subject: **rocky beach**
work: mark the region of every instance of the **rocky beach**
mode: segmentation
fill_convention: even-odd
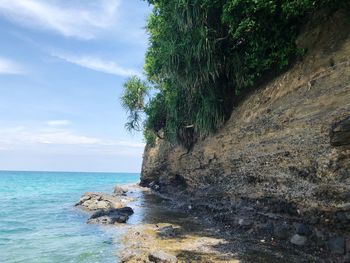
[[[115,188],[113,193],[85,193],[76,205],[78,209],[82,209],[90,214],[90,218],[87,223],[113,225],[123,230],[120,238],[121,248],[117,253],[120,262],[160,262],[164,263],[181,262],[293,262],[319,262],[323,255],[327,255],[328,251],[317,251],[317,242],[325,242],[318,232],[303,223],[291,225],[282,219],[273,225],[270,221],[264,220],[260,217],[253,217],[248,210],[236,218],[235,224],[218,223],[210,214],[188,206],[184,200],[175,202],[154,190],[136,185],[130,185]],[[342,253],[341,240],[335,239],[329,242],[331,248]],[[269,217],[276,217],[272,213]],[[157,185],[152,186],[157,190]]]

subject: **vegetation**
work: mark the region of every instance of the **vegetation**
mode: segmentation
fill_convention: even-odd
[[[277,72],[288,66],[292,59],[304,53],[294,43],[301,27],[309,16],[320,8],[340,4],[341,0],[186,0],[147,0],[153,7],[153,12],[148,20],[147,29],[150,36],[150,45],[147,52],[145,62],[146,83],[135,77],[130,78],[126,83],[122,100],[124,107],[130,112],[127,129],[143,130],[147,141],[151,143],[158,136],[172,142],[177,142],[190,149],[197,140],[218,129],[228,118],[242,91],[251,89],[272,72]],[[151,88],[157,90],[156,95],[145,101],[147,92]],[[145,119],[141,121],[143,112]]]

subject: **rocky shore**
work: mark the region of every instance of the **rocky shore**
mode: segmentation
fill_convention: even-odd
[[[90,218],[86,223],[108,224],[124,228],[123,234],[117,242],[121,242],[121,249],[118,253],[119,261],[127,263],[138,262],[158,262],[162,263],[185,262],[285,262],[319,262],[320,257],[311,256],[296,247],[303,246],[309,249],[314,249],[311,239],[314,234],[308,226],[303,224],[295,225],[295,235],[290,236],[293,231],[288,223],[283,223],[274,225],[269,222],[262,223],[258,218],[248,217],[252,214],[247,213],[245,217],[238,218],[235,226],[215,221],[212,215],[192,207],[185,205],[185,200],[173,200],[166,198],[159,193],[159,189],[154,183],[152,187],[158,191],[136,186],[119,188],[111,194],[99,193],[85,193],[76,205],[76,206],[90,213]],[[340,240],[334,240],[334,249],[339,249]],[[295,245],[290,246],[289,242]]]

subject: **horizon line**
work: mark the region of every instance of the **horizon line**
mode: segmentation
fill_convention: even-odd
[[[46,173],[44,172],[51,173],[95,173],[116,174],[141,174],[141,172],[126,172],[104,171],[73,171],[55,170],[50,171],[40,170],[16,170],[0,169],[0,173],[3,172],[29,172],[36,173],[34,172],[42,173]]]

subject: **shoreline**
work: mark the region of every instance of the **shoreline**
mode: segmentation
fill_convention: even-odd
[[[178,202],[168,196],[160,194],[148,188],[143,187],[137,184],[121,185],[126,191],[126,197],[131,197],[130,202],[123,205],[132,207],[134,213],[123,223],[115,223],[116,227],[123,228],[122,235],[119,239],[121,249],[116,253],[121,262],[129,263],[136,262],[230,262],[234,263],[239,262],[282,262],[317,262],[320,258],[311,256],[298,249],[288,246],[283,242],[269,238],[262,239],[264,232],[253,232],[251,226],[243,221],[237,226],[233,227],[213,220],[213,215],[188,207],[184,200]],[[252,223],[259,224],[258,220]]]

